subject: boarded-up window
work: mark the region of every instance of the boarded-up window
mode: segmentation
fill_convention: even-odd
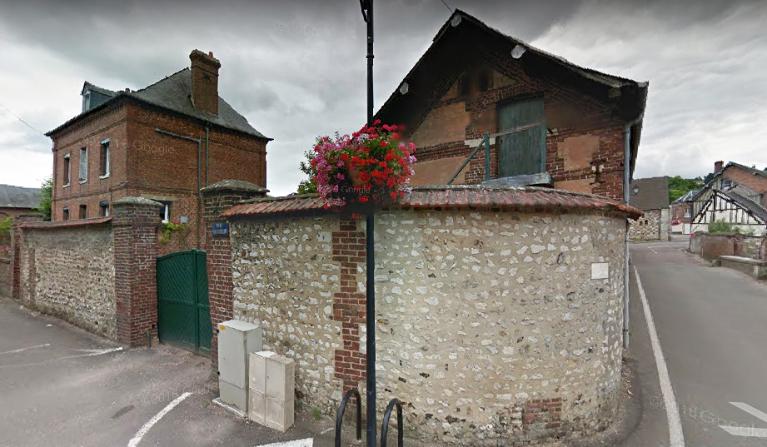
[[[545,172],[546,150],[546,131],[543,98],[531,98],[502,105],[498,111],[498,125],[500,133],[510,132],[499,137],[499,177],[507,177],[534,174]]]

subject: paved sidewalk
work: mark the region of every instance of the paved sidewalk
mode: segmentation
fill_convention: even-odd
[[[327,417],[317,421],[300,419],[296,427],[283,434],[237,418],[211,402],[216,393],[209,360],[188,352],[164,346],[126,350],[115,344],[87,333],[57,319],[41,316],[22,308],[15,302],[0,296],[0,447],[44,446],[128,446],[143,426],[158,415],[168,404],[187,392],[191,394],[150,427],[136,445],[145,446],[255,446],[282,441],[308,438],[334,425]]]

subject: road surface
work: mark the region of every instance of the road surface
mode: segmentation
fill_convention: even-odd
[[[632,246],[631,332],[632,336],[629,355],[634,361],[641,389],[635,391],[643,406],[641,419],[637,428],[625,443],[626,447],[668,446],[673,423],[669,421],[650,336],[638,286],[633,269],[637,272],[654,321],[658,343],[662,350],[686,446],[709,447],[767,446],[767,285],[736,271],[710,266],[698,258],[685,252],[686,242],[673,242],[636,244]]]

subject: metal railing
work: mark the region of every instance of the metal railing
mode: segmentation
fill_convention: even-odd
[[[396,406],[397,412],[397,447],[404,447],[403,415],[401,402],[395,398],[389,402],[384,415],[381,432],[381,447],[386,447],[387,443],[389,424],[392,411]]]
[[[361,439],[361,396],[357,389],[349,389],[342,398],[336,417],[335,434],[335,447],[341,447],[341,433],[344,415],[347,403],[350,397],[353,396],[356,398],[356,407],[357,411],[356,418],[356,438],[359,442]]]

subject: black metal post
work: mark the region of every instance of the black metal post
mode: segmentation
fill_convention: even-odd
[[[366,215],[366,357],[367,432],[367,447],[376,447],[376,377],[375,310],[375,283],[374,224],[374,212],[372,208]],[[367,119],[368,125],[372,124],[373,118],[373,67],[374,49],[373,0],[360,0],[363,16],[367,25]]]

